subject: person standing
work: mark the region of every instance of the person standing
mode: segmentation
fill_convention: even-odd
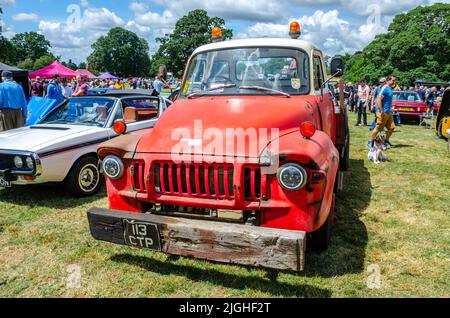
[[[47,89],[47,93],[46,97],[49,99],[53,99],[56,100],[58,105],[62,103],[64,100],[64,98],[61,87],[59,77],[58,75],[54,75],[52,80],[50,82]]]
[[[25,123],[27,116],[27,101],[22,86],[14,82],[12,72],[8,71],[4,71],[1,75],[3,81],[0,85],[0,131],[5,131],[22,127]]]
[[[432,87],[432,88],[426,91],[425,100],[427,104],[427,110],[426,114],[428,115],[433,114],[434,108],[433,110],[434,104],[434,100],[435,102],[437,92],[437,88],[436,87]]]
[[[364,80],[360,80],[360,84],[358,87],[358,101],[357,105],[358,113],[358,117],[356,126],[361,126],[361,117],[363,117],[364,125],[365,126],[367,126],[367,109],[369,101],[370,92],[370,88],[366,84]]]
[[[86,84],[82,75],[78,75],[76,79],[77,79],[77,86],[72,96],[75,97],[87,96],[88,94],[89,86]]]
[[[395,147],[390,143],[390,139],[395,129],[395,125],[392,110],[393,92],[392,88],[395,84],[396,80],[395,76],[390,75],[386,80],[386,85],[383,86],[378,96],[377,106],[377,123],[375,128],[372,133],[370,141],[372,149],[374,145],[374,141],[380,132],[382,132],[385,128],[389,129],[386,135],[385,147]]]
[[[65,78],[63,78],[62,81],[62,92],[65,99],[67,99],[72,96],[73,92],[72,88],[68,83],[67,79]]]
[[[39,76],[37,76],[33,82],[31,86],[31,96],[44,97],[44,88],[41,82],[41,80]]]

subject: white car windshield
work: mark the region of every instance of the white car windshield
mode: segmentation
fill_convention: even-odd
[[[185,80],[182,86],[182,97],[209,95],[254,95],[283,94],[300,95],[309,93],[309,59],[307,54],[301,50],[271,47],[263,48],[240,48],[219,50],[200,53],[194,56],[190,62]]]
[[[72,98],[68,100],[62,105],[50,113],[45,119],[40,122],[40,124],[63,124],[86,125],[91,126],[104,127],[115,103],[115,99],[101,98]]]

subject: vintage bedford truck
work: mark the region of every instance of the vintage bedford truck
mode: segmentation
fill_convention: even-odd
[[[349,138],[347,115],[344,107],[338,106],[327,86],[326,69],[322,52],[310,43],[300,40],[300,25],[295,22],[291,24],[291,39],[272,39],[268,38],[220,41],[221,29],[213,28],[213,43],[203,46],[194,51],[187,66],[178,98],[159,120],[152,131],[142,136],[126,134],[126,123],[118,121],[115,126],[125,135],[99,146],[98,152],[106,179],[110,209],[93,208],[88,213],[91,234],[98,240],[200,259],[273,269],[300,271],[304,270],[306,242],[321,249],[327,248],[334,220],[335,194],[342,188],[343,172],[348,168]],[[331,61],[331,74],[341,76],[343,62],[337,57]]]

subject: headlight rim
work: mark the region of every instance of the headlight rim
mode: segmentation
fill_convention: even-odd
[[[308,175],[306,170],[304,167],[297,163],[292,162],[288,162],[279,168],[277,172],[277,178],[278,182],[282,188],[288,191],[294,192],[303,189],[306,185],[308,181]],[[282,173],[289,167],[293,167],[297,169],[298,169],[301,174],[303,179],[301,183],[298,186],[294,187],[289,187],[284,184],[281,178]]]
[[[24,162],[22,156],[18,155],[15,155],[13,158],[14,167],[17,169],[23,169],[24,165]],[[20,159],[20,163],[22,164],[19,165],[17,164],[16,159]]]
[[[102,161],[102,168],[103,172],[109,179],[114,180],[118,180],[122,178],[125,170],[125,167],[123,162],[122,159],[117,156],[113,155],[107,155]],[[114,176],[113,175],[109,175],[105,166],[106,164],[109,160],[112,160],[117,163],[118,167],[119,167],[118,174]]]

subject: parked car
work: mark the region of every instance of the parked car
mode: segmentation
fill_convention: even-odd
[[[9,187],[16,185],[27,185],[58,182],[64,183],[68,191],[75,196],[88,196],[97,192],[101,185],[100,173],[96,149],[99,144],[107,140],[117,137],[118,133],[114,129],[114,125],[117,120],[124,120],[127,124],[127,132],[133,134],[140,134],[152,128],[163,112],[171,102],[165,99],[135,92],[117,91],[101,96],[75,97],[69,99],[53,110],[43,119],[39,123],[34,125],[0,133],[0,186]]]
[[[394,91],[393,102],[393,107],[395,111],[399,113],[402,119],[409,119],[417,121],[415,122],[420,122],[420,116],[427,111],[427,103],[421,99],[419,94],[415,92],[409,91]]]
[[[306,239],[314,247],[324,249],[328,247],[334,221],[335,195],[343,186],[343,171],[348,169],[350,140],[346,109],[336,105],[327,84],[326,68],[321,50],[308,42],[296,39],[273,39],[263,38],[226,41],[206,45],[195,50],[188,63],[179,96],[150,133],[139,136],[123,136],[99,146],[98,151],[106,178],[110,209],[91,209],[88,214],[91,233],[95,239],[173,254],[223,262],[285,270],[300,271],[304,269]],[[342,76],[343,60],[335,57],[331,64],[332,75]],[[291,25],[291,33],[294,38],[301,33],[299,23]],[[275,74],[271,81],[263,74]]]
[[[450,127],[450,88],[447,88],[444,93],[439,111],[437,116],[435,130],[438,137],[443,138],[450,139],[449,131]]]

